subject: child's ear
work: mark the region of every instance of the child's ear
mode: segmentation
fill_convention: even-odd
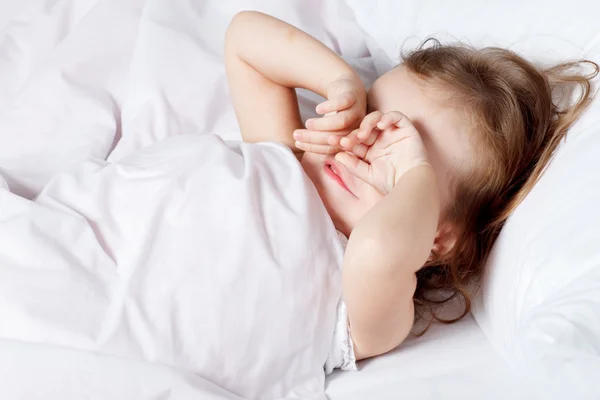
[[[432,261],[441,256],[445,256],[452,250],[456,243],[457,238],[455,232],[450,223],[442,223],[438,228],[434,241],[429,261]]]

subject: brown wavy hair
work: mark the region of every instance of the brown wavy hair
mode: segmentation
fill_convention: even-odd
[[[478,49],[462,45],[441,45],[437,40],[428,40],[419,48],[403,56],[402,65],[421,80],[451,90],[453,101],[465,110],[471,122],[471,140],[477,152],[476,158],[468,173],[457,177],[453,185],[454,200],[447,210],[443,210],[444,219],[452,228],[456,241],[446,254],[433,254],[429,262],[417,272],[417,286],[414,298],[417,321],[425,319],[428,323],[422,334],[434,320],[447,323],[458,321],[470,311],[472,294],[479,284],[488,255],[506,220],[538,181],[570,127],[583,113],[593,98],[591,80],[598,75],[598,64],[587,60],[563,63],[546,69],[536,66],[510,50],[493,47]],[[455,319],[443,319],[439,314],[439,307],[458,296],[463,309]],[[564,107],[553,101],[553,94],[572,94],[574,89],[580,91],[577,100]],[[590,73],[584,73],[585,66],[590,68]]]

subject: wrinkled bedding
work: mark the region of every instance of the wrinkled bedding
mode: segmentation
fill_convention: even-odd
[[[261,9],[302,27],[349,59],[368,76],[371,70],[362,36],[348,8],[338,1],[281,3],[268,1],[106,0],[0,0],[0,256],[0,398],[86,398],[160,398],[167,391],[171,398],[212,398],[217,395],[232,398],[323,398],[324,365],[331,342],[340,287],[341,248],[335,231],[311,185],[291,152],[275,145],[249,146],[222,142],[212,133],[232,141],[241,138],[228,95],[222,56],[224,33],[231,16],[243,9]],[[113,373],[126,365],[155,378],[152,385],[133,378],[127,383]],[[310,115],[317,99],[306,91],[299,95],[304,117]],[[27,363],[31,353],[43,358]],[[30,379],[47,383],[30,386]]]
[[[211,200],[227,199],[210,210],[192,206],[193,199],[205,200],[195,155],[207,149],[186,135],[217,134],[226,139],[239,139],[239,131],[227,92],[222,56],[224,31],[232,14],[243,9],[256,9],[273,14],[304,29],[345,57],[369,84],[377,75],[362,32],[345,1],[195,0],[0,0],[0,298],[0,398],[7,399],[238,399],[280,393],[293,386],[300,389],[283,396],[290,398],[323,398],[322,364],[327,348],[320,340],[332,333],[334,315],[324,311],[334,307],[339,260],[339,245],[299,172],[296,160],[279,147],[235,150],[213,141],[224,164],[220,174],[237,177],[229,188],[241,197],[253,194],[250,202],[228,197],[222,186]],[[493,397],[501,392],[522,393],[510,386],[506,370],[473,320],[470,324],[418,342],[411,341],[394,353],[361,364],[359,373],[336,373],[325,390],[329,399],[394,398]],[[186,221],[185,217],[202,217],[213,223],[227,211],[253,227],[244,237],[241,230],[217,231]],[[217,266],[244,256],[257,261],[251,275],[246,259],[228,278]],[[279,163],[281,169],[261,180],[264,163],[249,169],[243,157]],[[309,118],[318,98],[299,90],[302,115]],[[276,254],[270,246],[292,236],[297,245],[285,247],[288,257]],[[280,219],[260,219],[267,204]],[[287,368],[263,370],[264,361],[282,365],[288,359]],[[224,358],[219,340],[238,352]],[[216,309],[231,311],[232,319],[217,318]],[[265,303],[254,296],[269,283]],[[266,342],[284,353],[264,354]],[[283,295],[283,290],[307,290],[309,294]],[[278,309],[299,311],[270,319]],[[220,251],[199,254],[211,243]],[[161,142],[179,134],[186,145],[181,142]],[[200,328],[209,344],[191,333]],[[228,373],[236,367],[244,368],[232,380]],[[258,333],[249,339],[241,333],[250,329]],[[183,256],[168,264],[164,255]],[[318,316],[298,312],[308,306]],[[289,327],[300,328],[283,341]],[[249,189],[250,182],[262,182],[254,192]],[[229,289],[229,296],[216,296],[217,291]],[[219,320],[224,325],[212,326],[203,322]],[[218,286],[207,285],[208,274]],[[200,312],[199,302],[211,304]],[[262,231],[268,224],[276,233]],[[330,320],[332,325],[310,325]],[[299,280],[291,289],[290,278]],[[205,237],[205,243],[190,236]]]
[[[0,338],[61,346],[156,362],[193,372],[243,397],[264,399],[316,394],[323,391],[323,367],[331,344],[336,306],[340,296],[342,251],[337,234],[313,186],[290,151],[281,145],[226,142],[214,135],[179,135],[135,152],[116,163],[90,160],[71,171],[53,177],[33,203],[4,190],[0,191],[0,295]],[[305,382],[298,386],[295,376],[304,376]]]

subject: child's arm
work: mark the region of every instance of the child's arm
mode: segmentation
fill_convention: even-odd
[[[351,233],[344,260],[343,273],[343,287],[357,359],[375,356],[392,350],[406,338],[414,322],[413,296],[416,288],[416,273],[426,262],[434,243],[440,215],[440,201],[435,173],[428,161],[424,145],[418,132],[407,117],[398,112],[381,113],[377,111],[366,117],[356,135],[358,139],[366,138],[373,133],[377,133],[377,140],[371,145],[354,154],[343,152],[336,154],[336,160],[348,168],[351,172],[386,196],[360,220]]]
[[[287,145],[297,154],[302,153],[294,144],[293,131],[303,127],[300,117],[294,88],[305,88],[327,98],[327,90],[335,81],[348,80],[355,83],[357,88],[362,88],[363,108],[366,103],[366,97],[363,84],[351,67],[336,54],[320,42],[289,24],[259,12],[241,12],[234,17],[228,29],[225,42],[225,60],[229,87],[235,110],[244,140],[249,142],[276,141]],[[338,123],[339,129],[349,121],[343,121],[344,115],[327,118],[330,125]]]
[[[411,169],[400,178],[392,191],[383,199],[360,221],[351,234],[344,261],[343,272],[343,287],[357,359],[367,358],[388,352],[398,346],[408,335],[414,322],[413,296],[416,288],[416,273],[426,262],[433,244],[439,217],[439,198],[436,180],[432,167],[422,165]]]

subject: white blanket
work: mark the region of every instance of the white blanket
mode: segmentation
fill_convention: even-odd
[[[214,193],[197,189],[205,177],[191,167],[205,147],[157,141],[176,135],[215,133],[229,139],[239,139],[239,131],[227,92],[222,54],[224,33],[231,16],[243,9],[260,9],[303,28],[358,66],[369,81],[374,76],[361,32],[343,0],[277,2],[263,0],[0,0],[0,305],[0,398],[59,399],[157,399],[169,394],[169,399],[237,398],[231,391],[250,397],[300,397],[323,396],[323,366],[331,338],[339,280],[340,251],[335,232],[294,157],[280,147],[260,146],[253,151],[244,146],[244,156],[259,163],[250,168],[238,153],[209,138],[223,167],[214,177],[232,176],[229,197],[223,185]],[[311,114],[317,99],[304,92],[299,95],[304,117]],[[160,155],[172,161],[141,169],[134,167]],[[267,174],[266,160],[281,167]],[[217,267],[227,263],[236,265],[228,272]],[[186,179],[196,185],[181,186]]]
[[[104,161],[87,161],[70,173],[55,176],[33,203],[2,189],[0,196],[0,338],[57,345],[158,362],[191,371],[245,398],[311,398],[324,391],[323,368],[332,338],[336,305],[340,297],[342,248],[334,228],[312,184],[289,149],[277,144],[224,143],[217,135],[184,135],[164,140],[111,164]]]

